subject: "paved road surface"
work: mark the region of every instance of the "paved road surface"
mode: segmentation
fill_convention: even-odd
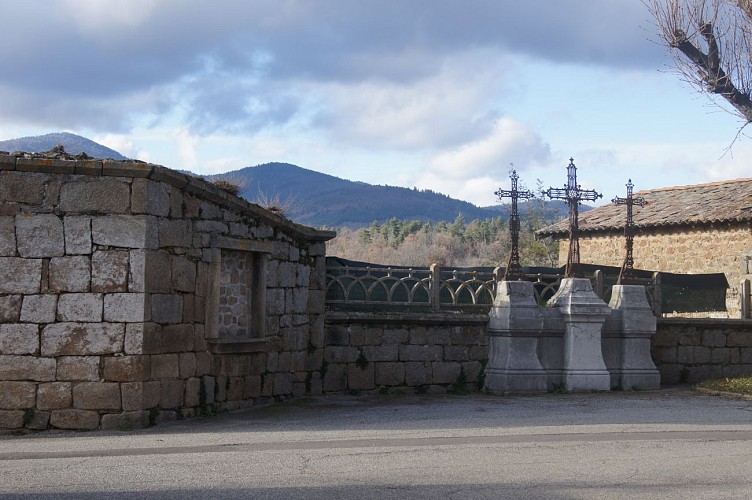
[[[353,498],[359,500],[389,498],[752,498],[752,402],[727,400],[675,388],[652,392],[493,397],[486,395],[318,398],[241,411],[210,418],[162,424],[148,430],[124,432],[48,432],[27,436],[0,436],[0,498],[172,498],[176,499],[235,498]]]

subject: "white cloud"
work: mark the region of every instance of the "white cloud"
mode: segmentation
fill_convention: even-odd
[[[199,136],[191,134],[186,128],[180,128],[175,131],[173,136],[174,138],[180,165],[171,166],[174,168],[195,171],[199,165],[198,149],[201,139]]]
[[[157,0],[64,0],[64,4],[77,24],[83,31],[103,35],[109,33],[115,28],[137,28],[149,19],[158,4]]]
[[[516,170],[523,171],[532,164],[541,164],[547,162],[550,158],[550,147],[537,133],[524,125],[510,118],[502,118],[497,121],[489,134],[481,139],[463,145],[457,148],[438,154],[429,160],[427,170],[440,176],[454,179],[480,176],[489,171],[506,171],[509,164],[514,162]]]

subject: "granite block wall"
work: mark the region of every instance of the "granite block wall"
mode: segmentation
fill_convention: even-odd
[[[475,391],[482,387],[483,370],[488,357],[487,314],[425,313],[368,313],[329,311],[326,317],[326,336],[322,368],[323,390],[328,393],[437,393]]]
[[[232,195],[203,180],[148,163],[0,154],[0,429],[56,427],[67,429],[143,427],[155,421],[243,406],[274,398],[285,398],[321,390],[315,347],[324,343],[324,242],[335,234],[301,226]],[[235,286],[229,294],[223,287],[228,276]],[[228,310],[234,300],[244,302],[237,308]],[[233,326],[220,329],[220,318]]]

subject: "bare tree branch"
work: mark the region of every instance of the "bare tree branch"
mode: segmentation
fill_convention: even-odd
[[[656,19],[660,36],[675,57],[676,67],[680,74],[701,93],[719,95],[732,105],[738,115],[748,124],[752,121],[752,0],[646,0],[646,4]]]

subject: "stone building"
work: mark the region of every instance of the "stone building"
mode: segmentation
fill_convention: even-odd
[[[727,293],[727,308],[732,315],[739,315],[741,282],[752,277],[752,178],[703,184],[663,188],[638,192],[633,196],[644,198],[648,205],[634,208],[635,235],[634,242],[634,266],[639,269],[678,273],[725,273],[731,288]],[[582,263],[621,266],[625,253],[625,242],[623,234],[626,215],[626,208],[611,203],[580,214],[580,255]],[[539,231],[536,235],[566,241],[568,225],[566,220]],[[560,264],[567,261],[567,245],[561,244],[559,256]]]
[[[325,331],[325,242],[336,234],[306,227],[245,201],[201,179],[152,164],[73,158],[69,155],[0,154],[0,428],[138,428],[157,420],[236,408],[265,400],[321,392],[321,370]]]

